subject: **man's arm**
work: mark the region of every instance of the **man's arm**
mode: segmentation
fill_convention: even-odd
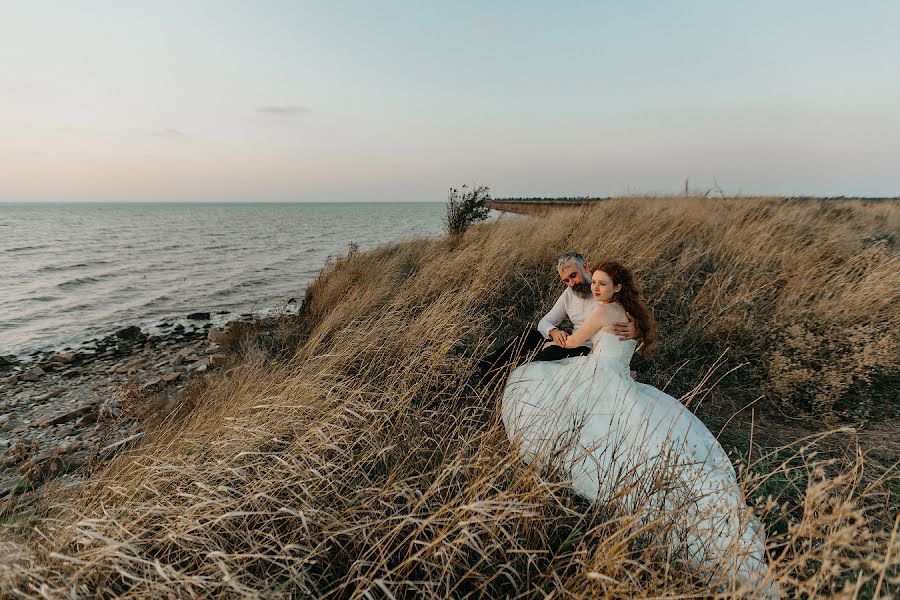
[[[618,322],[612,323],[609,327],[609,331],[615,335],[621,340],[636,339],[638,337],[634,319],[630,314],[626,312],[627,322]]]
[[[558,299],[554,305],[548,313],[542,317],[538,324],[537,328],[544,338],[550,337],[550,330],[553,329],[567,317],[568,313],[565,304],[565,291]]]

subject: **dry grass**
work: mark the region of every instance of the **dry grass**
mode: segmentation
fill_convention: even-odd
[[[595,258],[616,257],[635,267],[660,326],[659,355],[637,365],[643,379],[687,401],[722,438],[742,464],[742,484],[768,530],[770,562],[784,594],[791,596],[885,597],[898,591],[898,541],[897,398],[900,273],[897,205],[766,200],[622,199],[533,219],[511,219],[473,227],[461,237],[411,241],[335,260],[310,289],[301,317],[281,324],[279,353],[246,347],[243,361],[197,390],[191,414],[165,423],[137,449],[119,457],[78,489],[51,489],[27,511],[7,505],[0,557],[0,586],[8,596],[79,597],[473,597],[732,597],[740,592],[706,587],[703,576],[672,559],[658,523],[642,523],[620,507],[599,503],[592,507],[567,491],[564,480],[523,467],[497,418],[500,386],[481,386],[472,378],[475,361],[497,343],[533,323],[561,291],[553,276],[554,256],[575,248]]]

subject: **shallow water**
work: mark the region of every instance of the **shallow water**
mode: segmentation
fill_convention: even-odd
[[[122,325],[150,326],[164,320],[174,320],[196,311],[222,312],[219,322],[243,312],[264,312],[283,307],[292,296],[300,301],[307,285],[317,276],[328,257],[346,253],[351,241],[365,249],[414,235],[434,236],[442,231],[443,203],[328,203],[162,204],[57,203],[53,204],[0,204],[0,354],[22,354],[39,349],[57,349],[109,333]]]

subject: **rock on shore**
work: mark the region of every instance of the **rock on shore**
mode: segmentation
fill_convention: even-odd
[[[226,331],[238,322],[248,323],[252,318],[244,317],[228,323],[222,332],[209,325],[173,326],[166,325],[165,332],[151,336],[134,326],[123,328],[104,338],[94,340],[77,349],[66,349],[61,352],[37,352],[27,359],[0,355],[0,502],[12,495],[35,488],[50,479],[66,477],[76,481],[83,476],[85,465],[104,460],[139,440],[145,429],[176,408],[188,382],[224,365],[227,357],[220,345],[227,340]],[[140,411],[123,406],[123,400],[136,394],[141,395]]]

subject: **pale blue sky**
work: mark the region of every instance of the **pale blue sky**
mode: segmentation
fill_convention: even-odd
[[[468,182],[490,185],[496,196],[606,195],[679,191],[688,175],[693,186],[749,194],[900,195],[900,2],[755,1],[561,2],[467,2],[109,1],[53,2],[0,2],[0,200],[444,200],[447,187]]]

